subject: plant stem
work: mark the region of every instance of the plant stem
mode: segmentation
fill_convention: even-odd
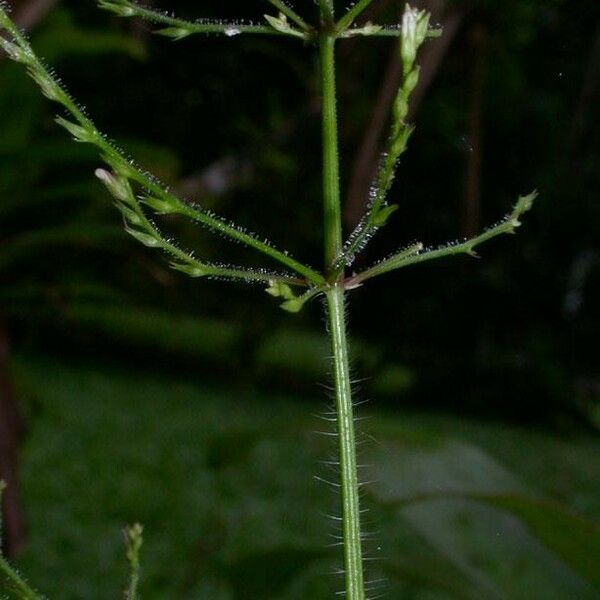
[[[323,183],[325,238],[325,272],[330,271],[342,247],[342,232],[339,181],[338,135],[336,102],[335,59],[335,40],[333,36],[327,33],[323,33],[320,38],[320,54],[322,97],[323,164]]]
[[[181,39],[192,34],[219,34],[232,35],[231,31],[242,34],[262,34],[279,36],[284,34],[267,25],[246,24],[235,21],[229,21],[202,19],[191,21],[181,19],[161,11],[151,9],[136,2],[107,0],[99,0],[99,7],[114,13],[121,17],[138,17],[153,23],[168,25],[170,29],[157,31],[163,35],[170,32],[175,39]]]
[[[341,493],[345,584],[346,600],[365,600],[363,573],[360,524],[359,490],[356,459],[356,447],[344,308],[345,290],[342,282],[343,274],[338,274],[326,293],[327,301],[327,316],[332,350],[337,419],[337,430],[339,441],[340,485]],[[323,134],[323,183],[324,205],[325,270],[331,274],[334,262],[342,247],[342,233],[339,178],[338,132],[337,127],[335,71],[335,38],[325,30],[320,37],[320,56],[322,88]]]
[[[359,498],[359,487],[357,471],[356,446],[349,366],[344,307],[344,288],[337,283],[327,293],[328,322],[332,348],[335,393],[337,417],[337,429],[339,444],[340,481],[342,508],[343,545],[344,549],[345,597],[349,600],[364,600],[365,596],[363,574]]]
[[[343,30],[349,27],[360,14],[365,10],[366,10],[373,0],[358,0],[350,10],[339,20],[338,25],[339,29]]]
[[[39,597],[12,568],[4,558],[0,554],[0,580],[4,579],[19,596],[23,600],[40,600]]]
[[[332,24],[334,17],[334,11],[333,0],[317,0],[320,7],[321,12],[322,22],[325,23]]]
[[[496,225],[488,229],[476,237],[455,244],[451,244],[432,249],[424,250],[423,244],[417,243],[390,257],[381,261],[372,267],[346,280],[346,287],[351,288],[360,285],[366,280],[403,267],[431,260],[459,254],[467,254],[473,256],[477,256],[474,250],[479,245],[502,234],[514,234],[517,227],[521,225],[520,218],[523,214],[531,209],[533,202],[538,195],[535,191],[528,195],[520,197],[512,212]]]
[[[149,194],[173,206],[173,211],[201,223],[211,230],[249,246],[281,263],[304,276],[307,280],[316,285],[324,284],[325,280],[321,274],[273,247],[268,243],[232,224],[208,211],[193,206],[174,196],[153,177],[138,167],[109,141],[96,127],[92,121],[70,96],[59,81],[43,64],[34,53],[29,43],[9,17],[0,0],[0,30],[5,29],[13,39],[11,43],[0,36],[0,49],[12,46],[12,52],[20,51],[18,57],[14,59],[27,65],[29,73],[49,98],[60,104],[69,112],[77,123],[72,123],[61,118],[57,120],[79,141],[93,144],[102,154],[104,161],[108,163],[113,170],[142,186]]]
[[[305,31],[311,31],[311,28],[309,24],[289,6],[285,2],[284,0],[268,0],[271,4],[275,6],[278,10],[302,29]]]

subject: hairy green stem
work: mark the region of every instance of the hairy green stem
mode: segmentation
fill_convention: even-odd
[[[334,11],[333,0],[317,0],[320,8],[322,21],[323,23],[332,24],[334,17]]]
[[[423,244],[417,243],[388,258],[381,261],[372,267],[346,280],[347,289],[357,287],[369,279],[397,269],[427,261],[462,254],[477,256],[474,248],[502,234],[514,234],[516,230],[521,224],[520,217],[525,213],[530,210],[537,195],[536,190],[528,195],[520,197],[512,212],[497,224],[475,237],[456,244],[451,244],[432,249],[424,250]]]
[[[356,447],[344,308],[345,290],[342,282],[332,281],[327,293],[327,314],[332,352],[339,446],[340,482],[342,514],[345,585],[345,597],[349,600],[365,600],[360,525],[359,490],[356,459]],[[326,272],[331,272],[332,266],[342,247],[342,227],[341,218],[335,72],[335,40],[333,36],[325,32],[320,35],[320,56],[322,88],[323,134],[323,172],[325,259]]]
[[[164,12],[156,10],[129,0],[99,0],[99,7],[114,13],[121,17],[138,17],[156,24],[168,25],[167,29],[159,30],[158,33],[177,39],[182,39],[193,34],[223,34],[229,36],[241,34],[252,34],[283,35],[268,25],[245,24],[235,21],[212,21],[207,19],[203,20],[191,21],[181,19]]]
[[[358,0],[350,10],[339,20],[338,24],[338,28],[341,30],[348,28],[363,11],[366,10],[373,0]]]
[[[337,418],[337,429],[339,448],[340,480],[344,556],[345,596],[346,600],[364,600],[365,596],[362,557],[359,494],[359,485],[357,471],[356,446],[349,366],[344,307],[344,288],[340,285],[335,285],[327,293],[328,323],[332,349],[334,382]]]
[[[102,154],[104,159],[115,171],[140,185],[150,194],[172,206],[171,212],[182,214],[216,232],[221,233],[229,238],[240,242],[268,256],[302,275],[313,284],[321,286],[325,281],[321,274],[307,266],[291,258],[287,253],[280,251],[253,235],[209,212],[192,206],[176,197],[145,172],[138,168],[104,137],[85,113],[75,102],[52,73],[43,64],[35,54],[26,39],[11,20],[0,3],[0,30],[5,29],[12,38],[12,43],[0,36],[0,44],[11,58],[26,65],[30,74],[48,98],[62,105],[75,120],[74,124],[59,117],[59,123],[66,128],[80,141],[93,144]]]
[[[267,0],[274,6],[275,6],[278,10],[302,29],[305,31],[311,31],[311,26],[307,22],[282,0]]]
[[[19,575],[0,554],[0,582],[4,579],[19,596],[23,600],[40,600],[40,598],[33,589],[31,589],[23,579]]]
[[[130,568],[130,572],[129,579],[124,598],[126,600],[139,600],[139,595],[138,590],[140,575],[140,552],[143,542],[143,527],[138,523],[126,528],[124,532],[125,533],[127,548],[127,557]]]
[[[325,32],[320,39],[320,54],[322,97],[323,160],[323,186],[325,237],[325,271],[330,270],[342,247],[342,232],[340,198],[337,113],[336,103],[335,58],[335,38]]]

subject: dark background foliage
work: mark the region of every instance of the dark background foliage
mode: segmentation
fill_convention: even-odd
[[[390,402],[541,423],[594,420],[594,309],[597,304],[598,148],[597,102],[598,12],[595,2],[456,2],[442,14],[459,14],[459,27],[413,117],[418,127],[391,194],[402,207],[358,267],[416,238],[435,245],[493,223],[508,211],[517,194],[538,188],[541,199],[517,238],[499,240],[482,250],[483,260],[456,259],[387,276],[352,294],[351,322],[357,349],[357,377],[368,376],[367,388],[374,387],[381,372],[395,373]],[[113,19],[90,4],[63,2],[35,28],[34,41],[105,130],[168,183],[318,265],[321,257],[318,93],[314,55],[298,43],[260,38],[193,38],[180,44],[151,36],[146,25]],[[240,330],[240,342],[199,371],[194,360],[193,376],[220,377],[227,370],[245,384],[256,381],[253,370],[241,368],[282,328],[316,331],[322,323],[318,302],[297,319],[276,312],[261,291],[187,280],[168,272],[160,258],[135,246],[118,232],[119,220],[90,174],[97,161],[89,149],[71,145],[52,124],[53,110],[13,66],[3,65],[2,122],[3,254],[3,295],[14,298],[5,312],[14,343],[79,354],[82,343],[90,360],[119,358],[111,335],[99,345],[92,309],[121,307],[134,313],[142,306],[168,313],[223,320]],[[340,46],[340,116],[344,190],[348,193],[354,161],[392,50],[390,41],[353,40]],[[238,249],[175,221],[172,230],[210,257],[250,263]],[[202,3],[205,16],[245,16],[259,20],[263,6],[249,2]],[[186,360],[168,359],[150,342],[135,355],[169,369],[189,366]],[[26,245],[37,232],[67,227],[72,237]],[[391,21],[397,16],[396,3],[382,3],[376,18]],[[292,373],[272,372],[267,385],[287,387]],[[171,3],[183,15],[194,12],[187,3]],[[474,193],[467,182],[469,168],[479,180]],[[316,393],[313,379],[293,382]],[[88,329],[76,316],[87,311]],[[362,368],[362,357],[370,356],[369,368]],[[468,202],[475,202],[475,216],[469,214]]]

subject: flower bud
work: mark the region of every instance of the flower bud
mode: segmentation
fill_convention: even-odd
[[[0,45],[6,53],[10,59],[20,63],[27,64],[31,64],[32,58],[30,54],[21,48],[17,45],[11,42],[0,36]]]
[[[430,15],[425,11],[420,11],[407,4],[404,13],[402,23],[401,48],[401,53],[404,69],[404,73],[407,74],[411,71],[415,61],[417,52],[420,46],[427,36]]]
[[[104,169],[97,169],[95,172],[96,177],[105,185],[111,194],[118,200],[125,203],[129,203],[131,200],[131,191],[126,179],[116,176]]]
[[[171,262],[171,267],[175,270],[182,272],[194,278],[202,277],[209,274],[209,270],[203,269],[200,265],[192,264],[188,264],[177,262]]]

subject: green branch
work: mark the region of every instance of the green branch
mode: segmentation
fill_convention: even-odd
[[[378,172],[371,188],[367,211],[344,245],[344,250],[335,258],[334,269],[338,274],[354,262],[356,254],[363,249],[379,228],[385,225],[391,214],[397,209],[397,205],[387,205],[386,198],[394,180],[397,165],[400,157],[406,150],[408,142],[414,128],[406,122],[409,106],[409,99],[419,80],[419,67],[415,64],[418,50],[425,40],[429,29],[429,14],[424,11],[417,11],[407,5],[403,19],[402,35],[399,46],[403,69],[403,80],[393,105],[392,124],[386,150],[382,156]]]
[[[341,39],[356,37],[387,37],[400,38],[402,35],[402,26],[396,25],[381,25],[369,23],[361,27],[351,27],[343,30],[339,30],[337,37]],[[429,38],[439,38],[442,34],[442,30],[439,28],[429,28],[426,37]]]
[[[0,577],[4,577],[8,585],[18,596],[20,600],[42,600],[40,596],[36,593],[8,563],[0,554]]]
[[[318,295],[325,292],[328,287],[327,285],[319,286],[314,286],[310,288],[304,293],[297,297],[286,281],[273,279],[275,280],[269,280],[269,286],[265,291],[270,295],[276,298],[280,298],[284,301],[279,306],[284,310],[291,313],[296,313],[300,311],[306,303]]]
[[[138,590],[140,575],[140,552],[143,542],[143,526],[137,523],[128,527],[124,531],[126,547],[126,554],[129,565],[130,571],[128,584],[125,591],[124,600],[139,600]]]
[[[4,581],[6,582],[4,586],[0,586],[6,591],[9,589],[19,596],[20,600],[43,600],[24,580],[11,566],[2,555],[0,551],[0,584]],[[2,506],[2,496],[6,485],[4,481],[0,479],[0,506]],[[0,512],[0,526],[1,524],[1,514]]]
[[[296,23],[300,28],[307,32],[312,31],[312,27],[299,15],[288,5],[286,4],[284,0],[266,0],[274,6],[284,15],[292,21]]]
[[[363,567],[359,493],[351,386],[344,306],[345,290],[337,274],[329,272],[331,286],[326,290],[328,330],[332,348],[337,431],[339,443],[340,479],[343,538],[345,587],[345,599],[350,600],[365,600]],[[323,174],[325,262],[328,269],[341,250],[342,244],[337,111],[335,56],[335,35],[324,32],[319,38],[321,77],[323,148]]]
[[[109,11],[121,17],[137,17],[159,25],[167,25],[166,28],[157,30],[156,33],[179,40],[194,34],[221,34],[231,37],[241,34],[255,34],[282,35],[286,33],[266,25],[257,25],[240,22],[203,19],[190,21],[174,17],[167,13],[146,7],[130,0],[99,0],[99,7]]]
[[[329,24],[333,24],[334,18],[334,11],[333,0],[317,0],[320,8],[321,15],[323,22]]]
[[[321,36],[319,45],[320,55],[322,106],[323,179],[325,265],[328,270],[342,248],[342,230],[340,196],[338,137],[335,62],[335,38],[326,34]]]
[[[163,236],[155,224],[148,219],[135,196],[127,179],[99,168],[95,174],[115,199],[115,205],[123,215],[126,231],[138,241],[147,247],[161,249],[174,259],[171,263],[171,267],[192,277],[215,277],[240,280],[248,282],[284,282],[290,285],[306,286],[304,280],[283,274],[217,265],[200,261],[190,253],[183,250]],[[141,201],[150,206],[154,204],[154,199],[144,196]]]
[[[513,234],[521,224],[520,216],[530,210],[537,195],[537,191],[528,195],[520,197],[512,212],[498,224],[490,228],[478,236],[460,243],[449,244],[438,248],[424,250],[423,244],[418,243],[388,258],[381,261],[369,269],[346,280],[346,287],[350,289],[360,286],[367,280],[385,273],[411,265],[448,256],[463,254],[477,256],[474,250],[479,245],[501,234]]]
[[[344,16],[340,18],[337,24],[337,30],[344,30],[348,29],[359,15],[365,10],[369,7],[373,0],[358,0],[348,11]]]
[[[63,106],[77,122],[75,124],[59,117],[58,122],[70,132],[77,141],[94,145],[99,149],[104,160],[116,174],[139,184],[161,205],[163,214],[181,214],[205,226],[209,229],[248,246],[266,255],[298,273],[314,284],[319,285],[324,283],[324,278],[317,272],[233,224],[227,222],[221,217],[185,202],[173,195],[162,186],[159,181],[139,168],[119,150],[115,148],[76,104],[66,91],[37,57],[29,44],[0,5],[0,29],[4,28],[12,37],[12,42],[0,37],[0,45],[10,58],[27,66],[28,72],[40,87],[45,96]]]

